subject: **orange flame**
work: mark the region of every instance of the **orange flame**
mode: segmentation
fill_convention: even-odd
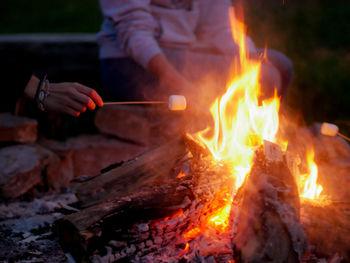
[[[202,209],[201,214],[201,221],[200,225],[196,227],[191,229],[185,233],[183,235],[186,240],[189,241],[202,234],[206,232],[224,233],[228,230],[229,224],[229,220],[228,220],[231,210],[232,198],[229,192],[228,187],[224,187],[221,191],[219,191],[209,203]]]
[[[244,24],[236,20],[234,14],[233,9],[231,9],[230,14],[233,38],[240,48],[239,58],[234,63],[234,77],[228,86],[226,93],[220,98],[216,99],[210,110],[214,120],[214,127],[197,133],[194,137],[203,142],[211,152],[216,161],[224,161],[232,170],[232,174],[236,180],[235,189],[238,189],[242,184],[246,176],[251,170],[253,155],[256,148],[262,144],[264,140],[276,142],[276,135],[279,123],[278,112],[280,104],[279,100],[275,94],[274,98],[259,102],[260,89],[259,76],[261,61],[251,60],[248,57],[249,50],[247,50]]]
[[[243,183],[250,171],[253,163],[253,156],[256,149],[262,145],[265,140],[279,144],[285,152],[288,142],[276,136],[279,126],[279,114],[280,101],[275,91],[274,97],[260,102],[261,88],[259,82],[259,77],[262,61],[248,59],[249,52],[246,42],[246,30],[244,24],[236,20],[232,8],[230,14],[233,39],[239,46],[239,56],[234,62],[233,78],[229,83],[226,91],[221,97],[216,99],[210,109],[213,119],[213,126],[197,133],[192,137],[205,144],[211,153],[215,161],[225,163],[235,180],[234,190],[230,192],[231,187],[225,187],[218,192],[214,198],[207,203],[201,212],[200,223],[187,231],[183,236],[188,243],[199,235],[211,236],[215,233],[219,234],[228,232],[229,222],[234,194]],[[302,197],[314,198],[319,195],[322,188],[316,184],[317,176],[317,167],[313,160],[313,153],[307,157],[311,173],[304,181]]]
[[[307,199],[316,200],[320,198],[320,195],[323,189],[322,186],[317,184],[318,169],[316,164],[314,160],[314,152],[312,148],[307,154],[307,161],[309,169],[309,173],[300,175],[299,186],[302,190],[301,191],[300,197],[307,198]]]
[[[184,238],[188,241],[192,240],[193,239],[199,235],[203,232],[201,228],[197,227],[191,229],[190,230],[183,234]]]

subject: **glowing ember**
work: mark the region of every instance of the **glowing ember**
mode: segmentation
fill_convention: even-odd
[[[228,224],[228,220],[230,213],[231,209],[232,199],[229,193],[227,188],[224,188],[221,193],[216,196],[220,198],[213,199],[215,200],[211,202],[211,207],[215,207],[216,202],[218,207],[210,214],[209,220],[207,221],[208,227],[214,229],[219,232],[225,232],[227,229],[229,225]]]
[[[187,242],[184,249],[178,256],[179,258],[183,257],[186,252],[187,252],[189,248],[189,244]]]
[[[185,239],[189,241],[193,239],[197,236],[202,233],[202,230],[198,227],[191,229],[187,232],[184,234],[183,235]]]
[[[187,175],[183,172],[180,172],[177,176],[178,179],[185,177]]]
[[[316,164],[314,161],[314,151],[312,150],[307,153],[307,161],[309,169],[309,173],[307,174],[300,175],[299,186],[302,190],[300,196],[304,198],[315,200],[319,199],[321,193],[323,189],[322,186],[317,184],[318,169]]]

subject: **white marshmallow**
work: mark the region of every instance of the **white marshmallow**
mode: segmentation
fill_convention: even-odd
[[[322,124],[321,129],[321,134],[331,136],[336,136],[338,134],[339,130],[338,126],[334,125],[336,124],[326,123],[326,122]]]
[[[181,111],[186,109],[186,98],[184,96],[180,95],[171,95],[169,98],[169,104],[168,106],[171,111]]]

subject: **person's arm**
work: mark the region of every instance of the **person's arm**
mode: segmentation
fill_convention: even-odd
[[[180,92],[183,90],[190,89],[191,83],[182,76],[172,65],[166,58],[163,54],[158,54],[151,59],[147,67],[148,70],[154,74],[163,82],[174,91],[178,91]]]
[[[156,38],[160,31],[159,25],[150,12],[150,0],[136,0],[132,1],[126,0],[113,1],[107,0],[100,0],[102,10],[105,17],[112,20],[114,23],[118,39],[118,43],[123,50],[127,54],[139,64],[149,71],[156,75],[160,80],[175,90],[186,89],[190,84],[169,62],[163,53],[156,40]]]
[[[102,99],[96,91],[83,85],[78,83],[65,82],[63,83],[50,83],[50,88],[48,97],[46,97],[43,103],[46,110],[61,113],[65,113],[74,116],[79,116],[83,112],[84,112],[88,109],[93,110],[98,106],[103,106],[103,102]],[[40,81],[35,75],[32,75],[26,86],[24,91],[24,95],[29,99],[34,100]]]
[[[157,43],[156,38],[160,31],[160,27],[157,21],[153,17],[150,10],[150,0],[120,0],[116,1],[106,0],[99,0],[104,17],[114,22],[113,23],[116,31],[117,39],[117,45],[129,56],[146,69],[151,58],[158,54],[162,54],[162,51]]]

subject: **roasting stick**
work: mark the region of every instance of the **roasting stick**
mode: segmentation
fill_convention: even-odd
[[[128,101],[124,102],[104,102],[104,105],[133,105],[150,104],[166,104],[169,102],[163,101]]]
[[[172,95],[169,97],[169,101],[137,101],[117,102],[105,102],[104,105],[132,105],[151,104],[168,104],[169,109],[172,111],[181,111],[185,110],[187,105],[185,96],[180,95]]]
[[[339,129],[337,125],[325,122],[325,123],[322,124],[321,129],[321,134],[331,136],[335,136],[337,135],[350,142],[350,138],[340,133],[339,134]]]

